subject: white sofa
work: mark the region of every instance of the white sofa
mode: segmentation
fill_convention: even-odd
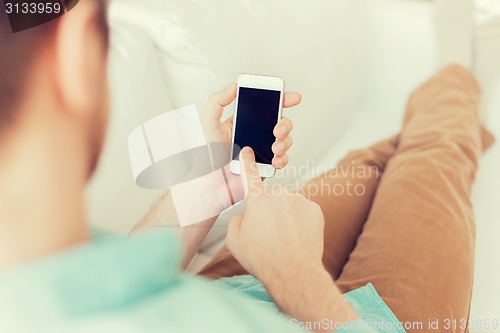
[[[113,109],[108,140],[99,170],[88,191],[89,212],[92,224],[124,235],[145,213],[162,192],[141,189],[135,186],[129,164],[127,146],[127,136],[133,128],[149,118],[177,107],[195,103],[200,111],[208,95],[234,81],[241,71],[279,75],[285,79],[288,89],[303,92],[303,104],[287,113],[293,120],[295,144],[290,154],[292,165],[298,167],[308,164],[311,172],[318,166],[332,166],[345,152],[398,132],[402,114],[409,92],[435,71],[435,51],[432,17],[433,2],[419,0],[208,0],[112,0],[110,10],[111,35],[110,76]],[[500,252],[500,210],[497,206],[500,195],[500,177],[497,172],[500,159],[500,144],[483,156],[474,192],[477,221],[476,271],[471,319],[500,319],[500,287],[496,282],[500,269],[494,254]],[[234,212],[230,211],[216,225],[198,258],[197,265],[216,251],[225,232],[224,221]],[[487,125],[500,138],[500,98],[489,100]],[[283,175],[273,181],[288,182],[297,180]],[[300,176],[299,183],[310,176],[310,172]],[[472,333],[480,333],[482,329],[471,329]]]

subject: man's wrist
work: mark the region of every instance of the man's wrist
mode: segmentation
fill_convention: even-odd
[[[277,273],[274,278],[269,277],[263,282],[276,305],[286,314],[298,320],[305,322],[318,322],[324,320],[328,320],[341,323],[353,320],[360,319],[357,314],[342,296],[330,275],[324,268],[322,264],[307,264],[295,270],[285,270],[283,274]]]
[[[276,266],[270,268],[262,278],[264,284],[275,301],[279,301],[288,295],[302,293],[306,290],[309,290],[308,286],[312,284],[316,285],[319,283],[324,284],[333,283],[329,274],[324,268],[321,262],[315,263],[309,262],[295,266],[290,266],[283,268]],[[296,262],[300,262],[298,259]]]

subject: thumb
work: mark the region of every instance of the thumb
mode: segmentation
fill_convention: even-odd
[[[229,222],[227,230],[226,239],[226,245],[229,251],[232,253],[236,244],[238,244],[238,239],[242,222],[243,220],[243,216],[241,215],[234,215]]]
[[[224,107],[228,106],[236,97],[236,84],[233,83],[224,89],[213,94],[209,98],[206,105],[201,117],[202,122],[208,125],[219,122],[222,116]]]

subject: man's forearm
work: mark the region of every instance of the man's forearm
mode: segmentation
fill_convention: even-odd
[[[331,325],[319,325],[322,326],[315,331],[320,332],[334,332],[335,323],[341,323],[359,319],[357,314],[342,296],[328,272],[321,267],[305,270],[289,270],[290,275],[283,271],[278,273],[270,282],[264,283],[274,301],[283,312],[303,323],[331,323]]]
[[[179,232],[184,248],[184,254],[181,265],[182,269],[185,269],[189,264],[194,256],[198,251],[200,247],[216,220],[218,216],[213,217],[199,223],[189,226],[181,228],[177,216],[174,204],[171,196],[168,191],[149,211],[145,216],[142,221],[137,224],[130,232],[131,235],[142,231],[146,229],[155,228],[166,228],[164,227],[174,228]]]

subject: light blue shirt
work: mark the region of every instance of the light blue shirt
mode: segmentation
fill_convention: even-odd
[[[12,269],[0,275],[0,332],[10,333],[25,332],[47,333],[70,332],[112,333],[185,332],[228,333],[297,332],[301,331],[293,320],[278,312],[271,302],[262,284],[252,277],[246,276],[239,278],[226,279],[213,283],[198,277],[185,274],[178,269],[181,251],[179,242],[175,234],[169,231],[159,231],[128,239],[107,237],[48,258]],[[356,329],[344,328],[336,332],[350,332],[371,333],[375,332],[364,320],[356,322]]]

